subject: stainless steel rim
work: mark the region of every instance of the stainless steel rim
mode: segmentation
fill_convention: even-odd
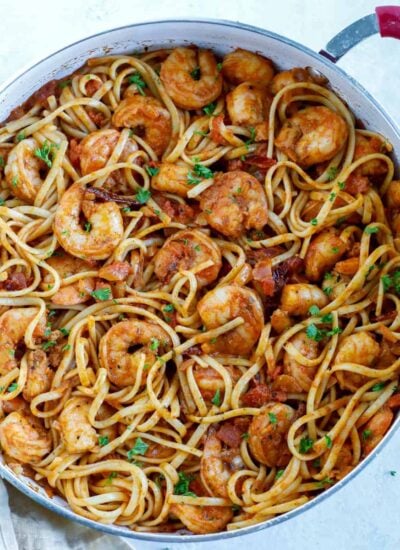
[[[0,475],[21,492],[39,504],[53,512],[84,525],[113,535],[122,536],[133,539],[157,542],[206,542],[214,540],[227,539],[257,532],[284,522],[310,509],[338,491],[354,478],[382,451],[399,427],[400,421],[400,416],[395,422],[388,433],[371,454],[344,478],[332,487],[326,490],[315,498],[292,511],[255,525],[233,531],[217,533],[206,535],[171,535],[160,533],[145,533],[130,531],[119,526],[106,525],[87,519],[76,514],[71,510],[58,505],[49,498],[38,493],[21,480],[9,469],[0,462]],[[400,140],[400,131],[380,104],[365,88],[343,70],[312,50],[297,42],[269,31],[251,25],[225,20],[202,18],[181,18],[179,19],[158,20],[122,26],[95,34],[70,44],[22,70],[5,82],[0,88],[0,95],[6,91],[9,86],[32,69],[48,59],[72,46],[81,44],[96,37],[106,35],[113,31],[152,25],[160,25],[174,23],[205,23],[222,27],[229,27],[252,32],[294,47],[334,70],[352,83],[354,87],[374,105]]]

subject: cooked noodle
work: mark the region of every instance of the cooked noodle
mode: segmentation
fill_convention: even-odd
[[[73,512],[95,521],[126,526],[137,531],[178,531],[185,527],[196,534],[237,529],[272,518],[300,506],[341,479],[376,446],[390,426],[400,402],[397,392],[400,363],[400,269],[399,240],[400,182],[394,180],[391,146],[383,136],[359,128],[348,106],[323,82],[301,68],[275,74],[271,62],[253,54],[252,64],[241,49],[217,64],[212,53],[180,49],[92,59],[68,79],[47,85],[0,127],[1,182],[0,351],[0,441],[6,463],[66,499]]]

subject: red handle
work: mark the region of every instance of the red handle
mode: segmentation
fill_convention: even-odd
[[[382,37],[390,37],[400,39],[400,6],[380,6],[375,9],[379,26],[379,30]]]

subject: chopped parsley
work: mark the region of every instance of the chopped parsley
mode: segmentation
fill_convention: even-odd
[[[220,389],[217,389],[212,399],[211,400],[212,404],[213,404],[216,406],[220,406],[221,402],[220,391]]]
[[[150,346],[149,346],[152,351],[157,351],[160,345],[160,343],[158,339],[156,338],[152,338],[151,341]]]
[[[256,131],[254,127],[250,127],[249,129],[250,133],[250,137],[249,138],[245,143],[246,147],[248,148],[249,145],[254,143],[256,136]]]
[[[18,389],[18,383],[16,382],[14,382],[8,386],[7,391],[8,392],[10,393],[13,392]]]
[[[332,323],[333,321],[333,317],[331,313],[321,316],[321,322],[324,323]]]
[[[17,134],[16,139],[17,142],[19,142],[25,139],[26,137],[26,135],[24,131],[21,131],[21,132]]]
[[[222,62],[218,62],[220,63],[217,63],[217,69],[219,73],[222,69]]]
[[[200,67],[196,66],[190,73],[190,77],[191,75],[192,79],[197,81],[200,80],[201,73],[200,72]]]
[[[72,80],[70,79],[68,80],[66,80],[58,83],[58,87],[61,89],[63,89],[70,85],[72,82]]]
[[[276,480],[280,478],[284,474],[284,470],[283,469],[279,469],[281,470],[278,470],[275,476],[275,478]]]
[[[195,244],[194,249],[196,252],[200,252],[201,251],[201,247],[200,245],[196,245]]]
[[[381,277],[381,278],[383,285],[384,292],[386,292],[391,289],[393,289],[394,290],[396,294],[400,295],[400,270],[399,270],[390,275],[386,274]]]
[[[140,204],[146,204],[150,198],[151,197],[151,193],[149,190],[141,188],[136,194],[136,198]]]
[[[318,225],[318,221],[317,218],[312,218],[310,222],[312,226],[316,226]]]
[[[344,190],[346,185],[344,182],[338,182],[338,185],[339,189]]]
[[[17,187],[18,185],[18,177],[16,176],[12,178],[12,185],[13,187]]]
[[[53,340],[50,340],[43,343],[42,342],[41,348],[46,351],[57,344],[57,342]]]
[[[128,77],[128,80],[130,84],[135,84],[138,92],[143,96],[145,96],[146,95],[143,89],[144,88],[146,87],[146,84],[142,78],[141,74],[136,73]]]
[[[385,382],[381,382],[379,383],[378,383],[373,386],[372,385],[371,391],[376,392],[381,391],[385,386]]]
[[[107,287],[106,287],[91,292],[90,295],[94,298],[100,301],[106,301],[110,299],[111,295],[111,289]]]
[[[69,351],[71,349],[71,345],[67,344],[65,346],[64,345],[62,349],[63,353],[65,351]]]
[[[328,170],[327,175],[328,181],[331,181],[335,179],[338,173],[338,167],[336,166],[331,166]]]
[[[201,184],[201,179],[198,178],[194,176],[192,172],[190,171],[187,175],[187,181],[188,185],[198,185],[200,182]]]
[[[379,232],[379,228],[375,226],[369,226],[364,229],[364,231],[365,233],[371,235],[371,234],[375,234]]]
[[[328,296],[332,293],[333,289],[332,287],[327,287],[323,289],[323,292]]]
[[[158,167],[146,166],[145,165],[145,169],[149,176],[155,176],[159,173],[160,169]]]
[[[124,207],[123,209],[122,207],[122,211],[123,213],[127,213],[131,212],[131,209],[129,207]]]
[[[314,316],[318,316],[320,312],[320,310],[318,306],[317,305],[313,305],[309,308],[308,312],[309,310],[310,315]]]
[[[188,475],[184,472],[178,472],[179,480],[174,487],[174,494],[177,495],[196,497],[197,495],[191,491],[189,491],[189,485],[193,478],[191,475]]]
[[[241,438],[245,440],[248,440],[249,438],[249,434],[250,433],[246,432],[242,434],[241,433]]]
[[[310,450],[312,450],[314,442],[313,439],[312,439],[308,437],[302,437],[300,441],[300,443],[299,450],[301,454],[305,454]]]
[[[100,447],[106,446],[109,442],[109,438],[108,436],[104,436],[100,435],[98,439],[98,443]]]
[[[127,456],[129,461],[133,460],[133,457],[139,455],[145,455],[149,447],[149,445],[145,442],[139,437],[138,437],[135,442],[133,448],[128,451]]]
[[[329,196],[329,201],[332,202],[334,201],[336,197],[336,193],[335,192],[331,192]]]
[[[204,137],[208,136],[208,133],[204,131],[197,130],[193,132],[194,135],[198,135]]]
[[[277,419],[276,414],[269,412],[268,415],[269,419],[271,424],[275,424],[277,423]]]
[[[69,334],[69,330],[65,328],[61,328],[59,329],[60,331],[63,335],[64,336],[68,336]]]
[[[52,167],[52,162],[53,150],[55,146],[54,144],[48,144],[50,143],[46,140],[43,144],[41,148],[36,148],[34,152],[35,156],[40,159],[50,168]]]
[[[90,232],[92,228],[92,224],[90,222],[86,222],[84,226],[84,228],[85,232],[89,233]]]
[[[362,434],[362,438],[364,441],[368,439],[372,434],[372,430],[368,429],[364,430],[363,430]]]
[[[217,104],[214,102],[211,103],[203,108],[203,112],[207,115],[210,116],[212,116],[216,108]]]
[[[207,167],[206,167],[200,163],[195,163],[193,172],[194,170],[195,175],[201,177],[205,179],[209,179],[213,177],[213,172]]]
[[[111,485],[114,478],[115,479],[117,477],[117,473],[115,472],[111,472],[108,477],[106,481],[107,486],[108,485]]]
[[[331,247],[331,250],[333,254],[337,254],[339,251],[339,247]]]
[[[325,335],[324,331],[318,328],[315,324],[311,323],[307,328],[306,330],[306,334],[308,338],[315,341],[315,342],[319,342],[323,339]]]
[[[164,312],[168,312],[169,313],[174,311],[175,309],[174,305],[172,304],[167,304],[163,309]]]
[[[325,477],[325,478],[317,483],[317,486],[322,488],[326,486],[327,485],[334,483],[334,482],[331,478]]]
[[[324,437],[327,448],[329,448],[329,450],[332,446],[332,439],[327,435],[324,436]]]

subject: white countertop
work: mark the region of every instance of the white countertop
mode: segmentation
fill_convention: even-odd
[[[376,2],[368,0],[204,0],[197,2],[190,0],[154,0],[146,2],[134,0],[68,0],[68,2],[19,0],[1,0],[0,35],[0,82],[23,67],[80,38],[111,28],[147,20],[178,17],[204,17],[230,19],[263,27],[303,43],[315,50],[321,49],[332,36],[356,19],[373,12]],[[235,550],[244,546],[284,550],[312,550],[316,548],[326,550],[398,550],[400,546],[400,434],[394,436],[376,459],[347,486],[317,506],[287,522],[253,535],[218,543],[218,550]],[[44,510],[13,490],[9,490],[10,501],[13,523],[17,527],[18,547],[22,550],[53,550],[54,543],[61,549],[110,549],[128,548],[161,550],[184,549],[180,544],[133,543],[129,547],[122,541],[108,537],[93,539],[95,534],[85,528],[75,526]],[[361,44],[340,61],[339,65],[357,79],[383,104],[390,115],[400,124],[400,42],[374,37]],[[217,547],[216,542],[207,544],[187,544],[184,550],[210,550]],[[49,545],[50,535],[56,531],[56,536]],[[389,471],[398,471],[396,476],[390,475]]]

